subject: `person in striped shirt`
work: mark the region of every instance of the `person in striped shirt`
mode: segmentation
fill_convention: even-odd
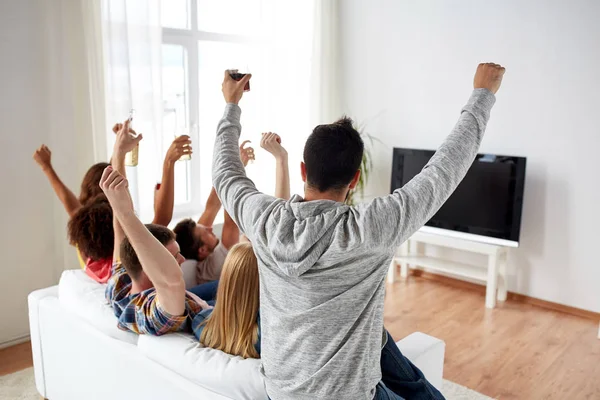
[[[113,308],[120,328],[142,334],[161,335],[171,332],[184,331],[191,331],[191,321],[197,312],[211,307],[204,301],[186,290],[182,272],[180,265],[183,261],[174,233],[166,227],[154,224],[144,225],[135,214],[125,173],[125,155],[141,140],[140,136],[134,138],[129,132],[129,121],[126,121],[117,134],[111,165],[105,169],[100,180],[100,185],[113,210],[113,223],[115,242],[113,257],[115,261],[112,275],[108,282],[106,296]]]

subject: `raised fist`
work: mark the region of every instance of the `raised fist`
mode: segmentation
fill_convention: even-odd
[[[483,63],[478,66],[475,76],[474,81],[474,88],[484,88],[489,90],[495,94],[498,90],[501,84],[503,76],[505,72],[505,68],[498,64],[490,63]]]
[[[133,209],[133,205],[131,199],[128,189],[128,180],[120,174],[117,170],[115,170],[109,165],[103,172],[99,185],[103,191],[112,207],[121,211],[124,211],[129,209]]]
[[[51,152],[49,148],[45,145],[40,146],[37,150],[36,150],[33,156],[33,158],[42,169],[44,169],[50,167],[51,163]]]
[[[287,152],[281,144],[281,138],[278,134],[271,132],[267,132],[262,134],[261,144],[260,142],[261,147],[270,153],[276,158],[287,157]]]

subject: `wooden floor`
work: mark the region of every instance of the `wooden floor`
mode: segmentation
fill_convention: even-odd
[[[0,349],[0,376],[8,374],[33,366],[31,349],[31,345],[29,341],[4,349]]]
[[[507,302],[492,310],[484,309],[484,296],[482,292],[412,276],[407,279],[388,286],[385,311],[385,324],[396,341],[417,330],[443,339],[446,343],[445,378],[495,398],[534,400],[558,399],[573,400],[585,399],[600,400],[600,341],[597,337],[598,322],[517,302]],[[0,350],[0,376],[32,366],[30,342]]]
[[[412,276],[405,281],[400,281],[388,286],[385,309],[385,325],[396,341],[415,331],[420,331],[442,339],[446,342],[446,352],[444,378],[468,387],[494,398],[535,400],[556,399],[574,400],[585,399],[600,400],[600,341],[597,336],[599,322],[508,300],[491,310],[484,308],[484,293]]]

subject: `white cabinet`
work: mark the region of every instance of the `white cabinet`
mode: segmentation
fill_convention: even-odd
[[[400,273],[403,278],[407,278],[409,268],[423,268],[433,272],[441,272],[459,278],[466,278],[486,283],[486,296],[485,307],[490,308],[495,308],[496,300],[505,301],[507,296],[506,281],[507,260],[509,247],[493,244],[485,243],[439,234],[426,233],[419,231],[400,247],[391,264],[388,276],[388,282],[395,282],[398,266],[400,266]],[[422,243],[428,246],[437,246],[480,254],[487,256],[487,265],[475,266],[442,258],[427,256],[419,252]]]

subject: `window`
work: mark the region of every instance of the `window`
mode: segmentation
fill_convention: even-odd
[[[168,149],[174,138],[183,135],[190,135],[188,112],[188,83],[187,51],[182,45],[162,44],[162,81],[163,115],[162,128],[163,126],[162,149]],[[191,187],[191,169],[189,160],[181,160],[175,164],[175,207],[188,204],[192,200]]]
[[[163,27],[179,29],[190,29],[190,0],[169,0],[167,5],[166,3],[161,7],[160,14],[161,24]]]
[[[297,172],[301,156],[298,152],[309,133],[309,91],[312,19],[313,5],[310,1],[297,2],[273,0],[162,0],[160,17],[162,26],[162,86],[163,112],[162,155],[166,150],[174,136],[186,133],[192,138],[194,153],[191,160],[176,163],[176,204],[173,221],[201,213],[212,186],[211,169],[215,130],[224,108],[221,90],[221,82],[224,70],[233,68],[252,73],[251,91],[242,100],[242,139],[251,140],[257,154],[257,161],[248,167],[248,174],[260,190],[273,194],[275,183],[274,161],[271,156],[258,149],[262,131],[280,132],[290,155],[292,182],[292,192],[302,191],[302,183]]]

